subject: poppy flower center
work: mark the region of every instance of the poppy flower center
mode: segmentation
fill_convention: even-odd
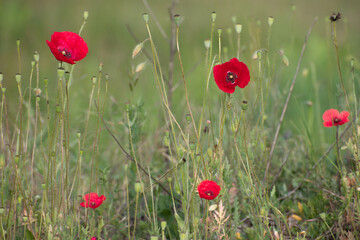
[[[210,191],[205,191],[205,194],[208,196],[213,196],[215,194],[213,192],[209,190]]]
[[[90,202],[90,204],[93,208],[96,204],[95,202]]]
[[[71,58],[71,53],[67,48],[63,48],[59,47],[58,50],[62,55],[68,58]]]
[[[333,121],[335,123],[339,123],[340,121],[340,119],[338,118],[334,118]]]
[[[235,82],[235,78],[236,79],[238,78],[236,74],[232,72],[228,71],[226,77],[226,81],[232,84],[236,83]]]

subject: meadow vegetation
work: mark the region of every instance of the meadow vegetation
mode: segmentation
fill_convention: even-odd
[[[166,14],[157,12],[164,5],[143,0],[141,12],[126,15],[132,22],[118,34],[108,16],[99,16],[91,10],[74,8],[80,18],[71,18],[77,27],[69,29],[56,29],[55,18],[48,22],[48,36],[39,30],[36,37],[13,38],[14,32],[2,38],[1,49],[13,48],[14,54],[1,56],[0,73],[0,239],[163,239],[360,239],[360,217],[359,100],[359,47],[355,44],[360,35],[353,30],[358,26],[353,13],[360,4],[346,5],[345,12],[334,8],[326,14],[305,15],[304,6],[280,2],[287,8],[281,17],[270,14],[247,18],[237,15],[228,3],[214,12],[195,4],[193,9],[188,9],[179,1],[167,1]],[[21,25],[31,7],[24,3],[5,1],[9,21],[8,28],[18,26],[17,32],[29,32]],[[80,35],[87,44],[85,55],[75,51],[85,51],[84,43],[65,48],[54,42],[51,33],[69,31],[68,36],[78,41]],[[123,36],[122,45],[128,51],[116,53],[112,36],[117,39]],[[29,49],[31,40],[38,39],[40,34],[43,43],[40,51]],[[91,29],[107,30],[106,34],[98,34]],[[250,81],[243,77],[244,72],[249,71]],[[18,9],[20,20],[14,17]],[[223,71],[227,76],[219,80]],[[239,71],[237,58],[242,64]],[[105,18],[97,21],[91,18]]]

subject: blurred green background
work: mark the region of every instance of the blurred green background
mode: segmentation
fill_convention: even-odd
[[[251,59],[253,49],[265,48],[268,28],[267,20],[270,15],[276,19],[272,28],[270,48],[275,59],[279,49],[283,49],[290,62],[290,67],[277,67],[281,61],[277,60],[276,78],[280,79],[278,85],[286,87],[279,90],[281,94],[286,92],[294,72],[304,38],[308,28],[315,17],[319,18],[310,38],[302,67],[315,70],[317,74],[297,81],[294,106],[314,98],[307,89],[313,87],[314,77],[321,88],[321,99],[330,106],[337,101],[331,99],[335,91],[330,82],[338,83],[338,76],[335,67],[336,61],[331,36],[331,25],[328,20],[331,13],[340,11],[344,17],[337,25],[338,38],[345,79],[349,77],[349,61],[352,56],[359,60],[359,44],[360,0],[347,1],[323,0],[316,1],[304,0],[300,1],[278,0],[274,1],[260,0],[200,0],[196,1],[186,0],[177,0],[175,10],[183,19],[180,31],[180,45],[189,88],[191,101],[196,105],[201,106],[205,79],[204,68],[205,50],[203,41],[209,38],[211,22],[210,13],[215,10],[217,14],[216,28],[233,29],[232,42],[237,43],[231,18],[236,15],[237,21],[243,25],[241,40],[243,50],[240,60],[245,62],[250,66],[253,80],[257,73],[256,62]],[[83,11],[89,10],[89,18],[82,34],[89,47],[89,55],[76,65],[72,89],[70,97],[78,100],[72,111],[75,116],[88,102],[88,96],[91,86],[91,77],[97,74],[99,62],[104,63],[104,73],[110,74],[110,93],[118,103],[125,103],[135,93],[135,98],[141,96],[149,111],[160,103],[159,97],[153,97],[157,92],[150,63],[142,74],[134,93],[129,92],[129,73],[132,67],[145,60],[144,55],[131,60],[131,53],[137,42],[128,31],[129,27],[141,42],[148,37],[141,14],[148,11],[141,0],[130,1],[120,0],[108,0],[104,1],[92,0],[32,1],[10,0],[1,0],[0,5],[0,72],[3,72],[5,77],[3,85],[8,89],[8,102],[16,112],[17,100],[17,90],[14,76],[18,71],[16,48],[16,39],[21,39],[21,63],[24,82],[28,80],[33,52],[37,50],[40,54],[40,79],[49,78],[50,88],[55,90],[57,61],[50,52],[45,40],[49,40],[54,31],[78,31],[82,23]],[[171,21],[169,15],[170,0],[151,0],[149,5],[168,36],[170,36]],[[164,71],[167,72],[169,53],[169,45],[156,26],[154,18],[150,15],[150,27],[161,58]],[[174,93],[174,101],[183,101],[183,90],[180,71],[177,57],[175,57],[175,67],[174,84],[179,86]],[[236,56],[236,49],[230,48],[228,34],[223,31],[223,46],[229,46],[228,58]],[[210,91],[216,96],[218,92],[215,84],[211,80]],[[184,104],[174,104],[175,112],[184,108]],[[260,42],[254,41],[253,34],[259,34]],[[291,11],[293,5],[297,8]]]

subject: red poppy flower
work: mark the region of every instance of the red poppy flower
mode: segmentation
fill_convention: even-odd
[[[102,195],[99,197],[97,193],[89,193],[91,194],[86,194],[83,198],[85,202],[80,203],[80,207],[81,206],[85,208],[87,208],[89,207],[94,209],[99,207],[106,198],[104,195]]]
[[[245,63],[241,62],[236,58],[232,58],[229,62],[222,63],[224,64],[214,66],[213,71],[215,81],[219,89],[227,93],[232,93],[235,91],[235,87],[238,86],[243,89],[249,83],[250,79],[250,74],[248,68]]]
[[[51,41],[46,40],[47,43],[51,51],[55,57],[59,61],[66,62],[70,64],[75,64],[75,61],[80,61],[86,56],[88,52],[88,48],[86,42],[77,33],[69,32],[54,32],[51,37]]]
[[[221,189],[219,185],[215,182],[210,180],[204,180],[199,184],[197,188],[200,198],[203,198],[208,200],[212,200],[217,197]]]
[[[92,237],[91,240],[97,240],[97,238],[96,237]]]
[[[350,112],[344,111],[339,114],[339,111],[335,109],[330,109],[326,111],[325,111],[322,117],[324,121],[323,124],[325,127],[329,127],[341,125],[342,125],[350,120],[348,118]]]

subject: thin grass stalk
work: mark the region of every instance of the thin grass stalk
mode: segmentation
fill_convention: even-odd
[[[29,137],[30,125],[31,107],[32,86],[32,78],[34,70],[35,61],[32,61],[31,64],[31,70],[29,80],[29,92],[28,103],[27,124],[27,128],[25,144],[25,150],[27,150],[28,137]]]

